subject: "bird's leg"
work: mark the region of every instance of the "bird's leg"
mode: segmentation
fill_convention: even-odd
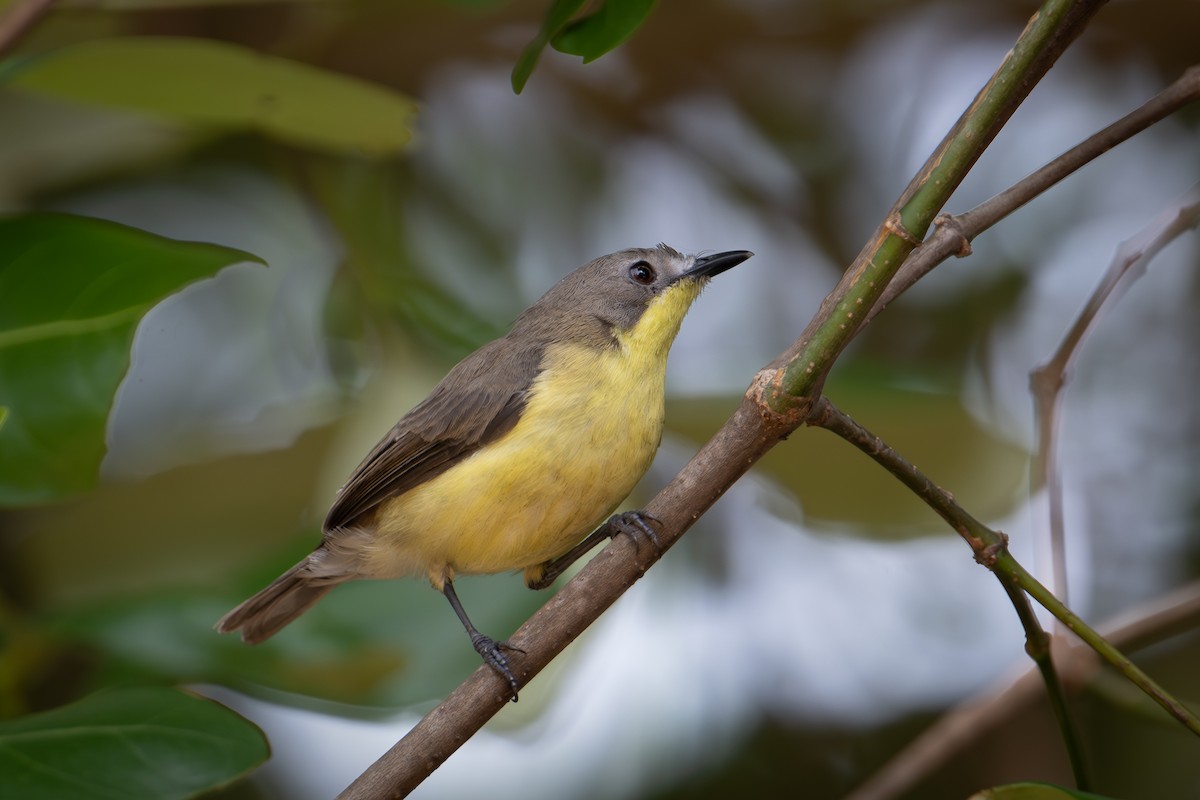
[[[470,637],[473,647],[486,663],[507,680],[513,694],[513,702],[518,702],[518,682],[510,668],[507,659],[502,651],[507,650],[524,653],[525,652],[502,641],[498,642],[480,632],[469,619],[456,593],[451,580],[446,578],[442,590]]]
[[[660,521],[645,511],[633,510],[613,515],[603,524],[565,554],[541,565],[542,569],[541,575],[535,580],[526,582],[529,588],[536,590],[547,588],[567,569],[577,560],[602,541],[612,538],[621,533],[628,534],[640,548],[641,540],[647,540],[661,552],[661,545],[651,523]]]

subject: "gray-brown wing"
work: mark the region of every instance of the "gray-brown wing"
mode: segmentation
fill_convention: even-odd
[[[528,398],[528,391],[539,369],[542,348],[526,347],[515,351],[501,346],[502,340],[481,347],[453,368],[424,401],[403,417],[363,460],[339,492],[323,524],[326,531],[351,525],[355,519],[385,500],[405,492],[441,474],[463,458],[514,428]]]

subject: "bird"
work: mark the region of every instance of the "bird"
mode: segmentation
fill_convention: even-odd
[[[710,279],[753,256],[743,249],[693,257],[660,243],[657,247],[627,249],[597,258],[565,276],[514,321],[507,334],[480,347],[452,368],[423,401],[406,413],[366,456],[338,491],[324,521],[322,544],[273,582],[223,616],[215,626],[220,633],[240,631],[243,640],[253,645],[268,639],[340,584],[352,580],[424,576],[448,600],[482,659],[506,680],[516,702],[519,686],[504,652],[518,649],[477,631],[453,588],[456,576],[521,571],[529,588],[546,588],[572,562],[606,538],[622,533],[657,544],[654,518],[642,511],[612,514],[648,470],[662,438],[667,355],[688,310]]]

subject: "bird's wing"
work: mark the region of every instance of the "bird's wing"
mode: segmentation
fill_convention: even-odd
[[[516,424],[526,404],[530,387],[539,372],[542,348],[528,347],[515,351],[493,342],[476,351],[452,370],[421,404],[405,415],[371,451],[340,490],[323,524],[326,532],[352,525],[355,519],[387,499],[403,493],[441,474],[465,457],[511,430]]]

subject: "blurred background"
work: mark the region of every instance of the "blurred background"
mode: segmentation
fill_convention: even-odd
[[[415,143],[399,158],[348,156],[0,87],[0,209],[68,211],[255,253],[270,265],[237,264],[157,305],[143,320],[109,422],[101,487],[66,503],[0,512],[0,590],[6,623],[3,709],[8,716],[57,706],[100,687],[140,681],[193,684],[261,724],[273,744],[272,761],[220,798],[333,797],[479,663],[444,599],[420,580],[343,586],[269,643],[253,648],[211,630],[218,616],[312,549],[334,491],[378,438],[460,358],[493,336],[566,272],[607,251],[664,242],[688,252],[751,249],[756,257],[713,283],[690,313],[670,359],[665,443],[631,507],[663,486],[735,407],[753,374],[794,339],[915,171],[1003,58],[1036,7],[1034,3],[663,1],[625,45],[592,64],[548,50],[519,97],[508,76],[549,2],[192,2],[128,0],[63,8],[21,41],[20,54],[113,35],[183,35],[229,41],[394,88],[418,102]],[[1004,684],[1025,667],[1023,634],[1003,592],[953,532],[861,454],[820,430],[800,430],[739,482],[670,554],[417,792],[420,797],[673,798],[778,792],[816,798],[845,796],[954,704]],[[976,240],[972,258],[945,264],[873,322],[834,370],[826,393],[946,488],[974,515],[1009,533],[1017,557],[1040,572],[1028,471],[1034,430],[1027,373],[1048,358],[1120,245],[1200,179],[1199,116],[1193,107],[1118,148]],[[1093,622],[1135,609],[1200,573],[1198,244],[1185,236],[1110,310],[1082,351],[1066,393],[1062,432],[1072,607]],[[966,210],[1151,97],[1195,59],[1198,4],[1111,2],[1021,108],[946,209]],[[1132,799],[1200,793],[1192,737],[1111,675],[1082,687],[1076,701],[1100,792]],[[1014,779],[1071,780],[1046,702],[1038,695],[901,796],[950,799]],[[462,579],[458,590],[480,629],[504,637],[547,599],[513,575]],[[1191,625],[1133,656],[1181,697],[1196,697],[1200,640]]]

